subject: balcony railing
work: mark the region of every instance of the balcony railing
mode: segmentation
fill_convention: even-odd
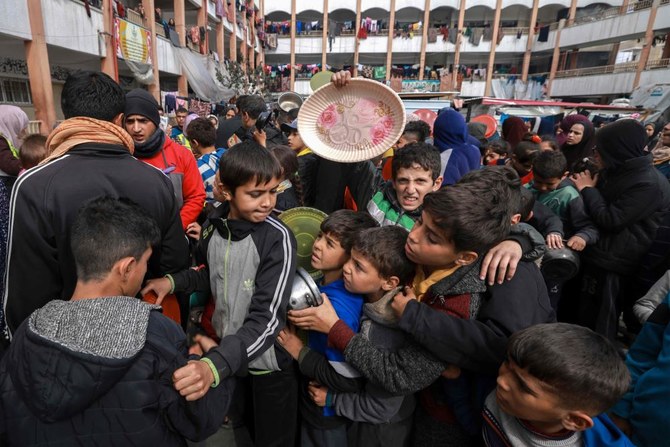
[[[557,71],[555,75],[556,78],[578,77],[587,76],[610,74],[633,72],[637,71],[638,62],[628,62],[619,64],[568,70]],[[670,58],[658,59],[648,61],[644,70],[665,69],[670,68]],[[551,73],[546,72],[544,73],[537,73],[532,76],[549,76]]]

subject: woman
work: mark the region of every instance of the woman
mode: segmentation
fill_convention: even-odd
[[[645,130],[648,136],[648,142],[647,147],[649,151],[655,148],[658,143],[661,130],[662,130],[665,124],[659,120],[655,122],[650,122],[645,125]]]
[[[633,302],[623,302],[626,297],[635,296],[629,290],[642,259],[650,247],[662,219],[670,208],[670,183],[652,166],[650,153],[646,152],[647,136],[642,125],[631,119],[624,119],[605,126],[598,132],[596,157],[602,168],[598,174],[593,175],[588,171],[572,175],[572,179],[582,195],[586,212],[599,229],[600,237],[597,243],[588,247],[583,253],[583,269],[582,292],[574,297],[572,312],[576,311],[577,322],[591,328],[613,340],[617,333],[618,315],[623,307],[625,317],[631,310]]]
[[[454,109],[448,108],[439,114],[434,124],[434,145],[439,149],[442,162],[441,171],[443,178],[443,185],[448,185],[455,184],[465,174],[480,167],[481,154],[478,148],[469,142],[469,136],[465,120],[461,114]]]
[[[589,119],[575,121],[564,134],[564,143],[561,144],[561,152],[565,155],[567,162],[568,170],[573,173],[575,164],[586,158],[593,156],[594,142],[594,129]]]
[[[8,239],[9,205],[11,189],[21,169],[21,165],[18,156],[18,150],[29,121],[27,115],[19,107],[8,105],[0,105],[0,296],[4,296],[4,281],[6,246]],[[0,341],[3,337],[4,329],[4,318],[2,306],[0,306]]]
[[[515,116],[510,116],[503,121],[502,128],[502,138],[510,144],[512,152],[518,144],[518,143],[522,141],[525,134],[528,133],[528,128],[523,119]]]

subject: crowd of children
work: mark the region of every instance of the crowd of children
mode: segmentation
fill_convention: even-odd
[[[419,120],[409,120],[397,144],[381,158],[346,165],[322,159],[302,141],[295,110],[268,116],[259,97],[238,97],[236,118],[215,120],[178,113],[174,128],[163,126],[158,103],[143,90],[124,91],[103,73],[77,72],[65,82],[62,98],[65,121],[47,137],[22,135],[28,117],[0,107],[0,203],[10,219],[2,224],[3,311],[0,328],[0,445],[141,445],[264,446],[644,446],[669,445],[666,402],[670,392],[665,351],[670,345],[670,292],[668,244],[670,189],[660,158],[670,143],[670,125],[653,124],[650,132],[633,119],[619,120],[598,130],[583,116],[565,116],[555,135],[538,137],[520,117],[508,117],[492,136],[451,108],[440,111],[432,127]],[[316,207],[327,213],[313,242],[310,263],[319,276],[322,305],[298,310],[287,308],[296,272],[298,241],[277,215],[298,206]],[[576,265],[570,274],[547,267],[558,252]],[[180,305],[176,323],[160,312],[171,298]],[[345,88],[351,76],[340,72],[332,78],[336,88]]]

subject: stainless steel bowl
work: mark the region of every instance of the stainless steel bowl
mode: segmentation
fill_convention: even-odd
[[[302,98],[297,93],[293,92],[286,92],[279,97],[277,102],[280,109],[284,111],[284,112],[288,112],[293,109],[301,107],[303,102]]]
[[[311,307],[315,307],[321,305],[323,302],[319,289],[314,281],[307,271],[302,268],[298,268],[294,280],[288,306],[289,310],[299,310]]]

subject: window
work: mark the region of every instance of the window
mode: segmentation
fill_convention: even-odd
[[[32,102],[28,80],[15,78],[0,78],[0,103],[19,104],[31,104]]]

